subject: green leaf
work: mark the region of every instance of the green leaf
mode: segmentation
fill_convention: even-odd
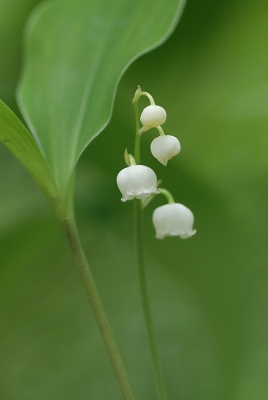
[[[32,9],[40,0],[25,0],[21,1],[17,0],[0,0],[0,55],[1,53],[0,62],[0,98],[10,107],[16,112],[17,111],[17,107],[15,99],[15,90],[20,70],[21,54],[21,38],[24,25],[29,14]]]
[[[30,128],[45,156],[62,195],[68,191],[69,181],[79,157],[85,148],[105,127],[109,121],[115,94],[119,79],[133,60],[160,44],[168,37],[175,26],[184,8],[185,0],[170,0],[167,8],[165,0],[116,0],[112,2],[108,0],[80,0],[72,1],[44,3],[35,12],[29,22],[26,34],[26,44],[25,63],[18,94],[20,108]]]
[[[55,183],[44,157],[37,146],[35,141],[30,133],[12,111],[0,99],[0,140],[20,162],[29,173],[42,190],[46,196],[56,212],[59,205],[59,200]]]

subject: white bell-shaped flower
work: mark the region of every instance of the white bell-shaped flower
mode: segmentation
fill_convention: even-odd
[[[155,194],[159,193],[159,189],[157,187],[157,178],[155,172],[150,168],[146,166],[140,165],[132,165],[121,170],[117,176],[117,183],[118,187],[122,194],[122,201],[132,200],[134,198],[140,199],[144,199],[150,196],[151,194]]]
[[[166,120],[167,115],[165,109],[160,106],[156,105],[148,105],[142,112],[140,118],[140,120],[142,124],[145,128],[149,129],[162,125]]]
[[[156,238],[162,239],[166,236],[178,236],[183,239],[189,238],[195,234],[197,230],[193,230],[194,216],[190,209],[181,204],[177,203],[167,204],[156,208],[153,214],[153,222],[156,232]]]
[[[179,153],[181,149],[181,146],[179,141],[176,137],[169,135],[165,135],[163,136],[159,136],[152,141],[150,148],[153,155],[159,162],[166,166],[168,161],[169,160]]]

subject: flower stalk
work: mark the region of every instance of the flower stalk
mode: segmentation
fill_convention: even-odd
[[[156,232],[156,239],[162,239],[168,236],[178,236],[182,239],[186,239],[192,237],[197,231],[193,229],[194,217],[190,209],[179,203],[175,203],[174,199],[169,191],[165,189],[159,188],[161,181],[157,181],[157,177],[152,169],[146,166],[140,164],[140,148],[142,134],[155,127],[158,131],[158,137],[153,140],[150,147],[152,155],[165,167],[170,159],[179,154],[181,147],[179,140],[175,136],[165,135],[161,125],[165,123],[167,115],[164,108],[155,104],[154,100],[151,95],[144,91],[138,86],[132,101],[134,108],[136,128],[135,133],[134,158],[131,162],[131,157],[126,150],[124,156],[127,166],[117,174],[117,185],[122,194],[121,200],[124,202],[134,199],[134,222],[136,253],[136,259],[138,270],[143,311],[151,355],[158,399],[161,400],[167,400],[166,391],[158,353],[148,295],[144,258],[143,239],[143,224],[142,211],[154,198],[159,193],[163,194],[169,203],[155,209],[153,215],[153,222]],[[144,108],[139,118],[138,102],[141,96],[145,96],[149,98],[151,104]],[[142,125],[140,128],[140,121]]]
[[[175,203],[174,199],[170,192],[168,190],[161,188],[159,190],[161,194],[165,196],[168,202],[168,204],[171,204]]]
[[[112,331],[99,294],[97,288],[82,247],[76,225],[75,218],[71,210],[70,216],[61,218],[60,222],[72,251],[73,257],[79,272],[90,304],[100,332],[109,356],[121,390],[122,395],[124,400],[134,400],[134,396],[131,389],[124,366],[115,342]]]
[[[153,324],[153,320],[148,296],[147,283],[144,259],[143,236],[142,202],[136,198],[134,201],[134,225],[136,253],[136,261],[138,269],[141,296],[143,311],[152,360],[154,375],[158,397],[159,400],[167,400],[166,390],[158,353],[156,341]],[[139,96],[136,100],[134,96],[133,102],[136,124],[135,147],[134,157],[137,163],[140,163],[140,140],[141,136],[139,132],[140,128],[139,120],[138,103]]]

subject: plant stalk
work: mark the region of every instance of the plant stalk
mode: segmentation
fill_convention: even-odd
[[[143,235],[142,200],[134,199],[134,228],[135,236],[136,256],[136,260],[138,271],[140,287],[142,304],[144,317],[152,360],[156,389],[159,400],[167,400],[165,385],[160,363],[154,331],[153,322],[150,306],[148,294],[144,258],[143,242],[144,243]],[[135,141],[134,156],[137,164],[140,164],[140,145],[141,139],[139,118],[138,105],[138,101],[141,94],[138,88],[138,94],[134,96],[133,103],[135,115],[136,129]]]
[[[134,400],[134,396],[131,389],[125,370],[124,366],[118,351],[110,325],[107,317],[99,294],[83,250],[80,240],[74,217],[69,218],[65,218],[60,221],[62,225],[72,251],[73,256],[83,282],[86,292],[89,301],[98,326],[100,332],[108,353],[115,373],[123,396],[124,400]]]
[[[136,255],[136,260],[138,269],[139,279],[141,294],[142,304],[148,339],[149,343],[152,360],[157,393],[158,393],[158,400],[167,400],[167,398],[164,381],[159,358],[153,324],[148,295],[146,276],[144,260],[143,241],[143,232],[142,209],[142,205],[140,200],[134,199],[134,213],[135,233]]]

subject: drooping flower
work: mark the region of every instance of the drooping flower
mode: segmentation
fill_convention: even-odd
[[[154,139],[151,144],[150,148],[153,155],[159,162],[166,166],[168,161],[169,160],[179,153],[181,149],[181,146],[179,141],[176,137],[169,135],[161,135]]]
[[[167,117],[165,109],[160,106],[156,105],[148,105],[142,112],[140,118],[140,120],[142,124],[145,128],[149,129],[162,125],[166,121],[166,117]]]
[[[156,232],[156,238],[162,239],[166,236],[178,236],[183,239],[189,238],[195,234],[197,230],[193,230],[194,216],[190,209],[181,204],[177,203],[167,204],[156,208],[153,214],[153,222]]]
[[[159,193],[159,189],[157,187],[157,179],[156,175],[152,169],[146,166],[140,165],[132,165],[121,170],[117,176],[117,183],[118,187],[122,194],[122,201],[124,202],[135,198],[140,199],[144,199],[148,197],[152,194],[156,194]]]

